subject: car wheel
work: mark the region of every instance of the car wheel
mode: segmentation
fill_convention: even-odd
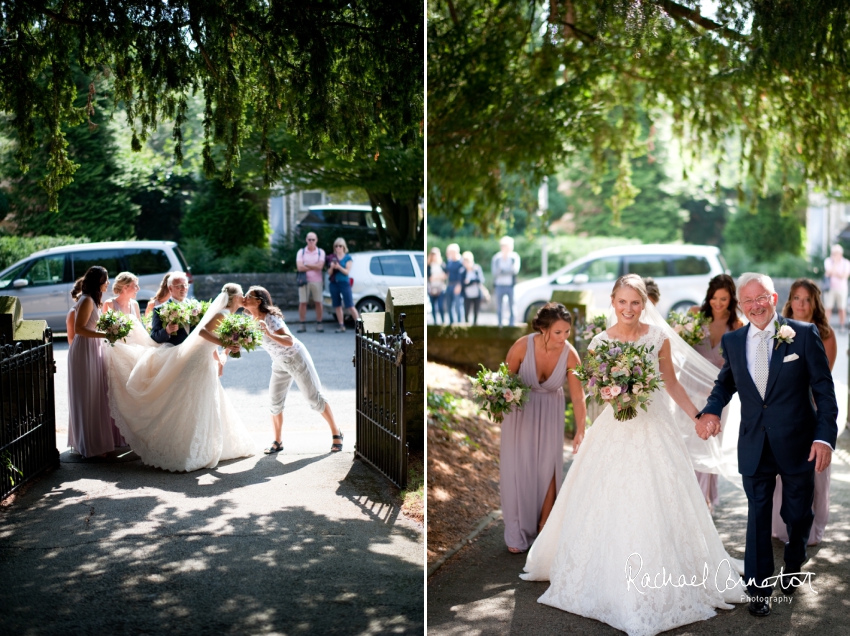
[[[691,307],[699,304],[692,301],[680,301],[673,306],[670,311],[672,312],[683,313],[687,312]]]
[[[359,301],[356,306],[358,313],[367,313],[382,312],[386,309],[384,303],[379,299],[371,297],[367,297]]]
[[[525,315],[525,323],[530,323],[535,319],[536,315],[540,308],[547,304],[544,300],[532,303],[526,310]]]

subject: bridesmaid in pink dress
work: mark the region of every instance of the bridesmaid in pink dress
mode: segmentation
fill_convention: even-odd
[[[74,308],[75,316],[74,330],[75,335],[69,349],[68,359],[69,411],[69,423],[68,444],[84,457],[102,456],[125,443],[111,417],[108,404],[106,372],[103,359],[104,333],[96,331],[96,324],[100,315],[100,300],[108,285],[108,273],[103,267],[93,266],[85,274],[81,288],[83,292]]]
[[[738,317],[738,306],[735,283],[731,276],[723,273],[710,280],[703,306],[691,308],[693,313],[702,312],[709,320],[709,337],[693,348],[719,369],[725,364],[720,348],[721,337],[726,333],[740,328],[744,325]],[[698,482],[708,505],[712,510],[719,504],[718,475],[695,471]]]
[[[512,373],[518,373],[532,392],[523,409],[506,414],[501,428],[500,467],[500,491],[505,529],[505,541],[510,552],[519,553],[527,550],[544,525],[551,511],[563,478],[563,458],[565,402],[563,386],[568,382],[576,419],[576,434],[572,445],[577,453],[585,432],[586,412],[584,394],[580,382],[571,371],[579,364],[578,354],[567,340],[571,327],[571,314],[560,303],[549,303],[539,310],[532,324],[536,333],[520,338],[509,350],[506,362]]]
[[[788,299],[782,311],[782,316],[803,322],[814,323],[818,328],[828,359],[831,371],[837,358],[837,343],[834,330],[830,327],[818,285],[810,279],[800,278],[792,284]],[[822,472],[815,472],[813,511],[815,516],[807,545],[816,545],[822,540],[829,517],[830,493],[830,466]],[[778,476],[774,497],[772,525],[772,536],[784,542],[788,541],[787,529],[779,514],[782,498],[782,479]]]

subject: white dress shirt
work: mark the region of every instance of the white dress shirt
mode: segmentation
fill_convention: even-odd
[[[746,345],[746,355],[748,372],[755,383],[755,362],[757,349],[761,339],[759,336],[760,331],[758,327],[751,322],[749,328]],[[776,334],[775,322],[777,319],[775,311],[768,324],[763,330],[769,334],[768,339],[768,366],[776,345],[770,340]],[[815,440],[813,441],[827,445],[832,450],[834,450],[831,444],[821,440]]]

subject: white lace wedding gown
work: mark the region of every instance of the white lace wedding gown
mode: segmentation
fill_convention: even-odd
[[[188,471],[215,467],[219,461],[252,455],[254,444],[221,385],[213,355],[215,345],[197,336],[197,329],[179,346],[155,343],[138,323],[133,329],[127,343],[118,342],[108,353],[109,404],[111,412],[117,426],[133,449],[146,464],[171,471]],[[213,302],[200,327],[221,311],[227,298],[220,297]]]
[[[529,552],[522,579],[551,581],[551,585],[538,601],[563,610],[605,622],[634,636],[654,634],[716,615],[715,608],[732,609],[731,603],[742,603],[740,585],[724,591],[727,576],[736,582],[744,564],[729,557],[721,542],[696,479],[684,441],[663,401],[655,398],[646,411],[639,409],[637,418],[624,422],[616,421],[611,406],[607,406],[588,431],[563,484],[546,525]],[[665,336],[660,328],[653,326],[636,344],[654,345],[655,363]],[[709,574],[704,586],[678,586],[680,574],[687,582],[704,580],[704,570]],[[649,574],[657,590],[640,585],[644,574]],[[608,337],[605,331],[594,338],[589,347]],[[672,577],[672,583],[662,584],[664,573]],[[631,574],[627,574],[627,562],[632,564]]]

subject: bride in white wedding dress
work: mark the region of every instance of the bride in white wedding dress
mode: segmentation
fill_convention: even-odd
[[[134,325],[126,343],[119,342],[113,347],[105,347],[108,351],[107,359],[110,409],[116,424],[131,447],[146,464],[171,471],[188,471],[215,467],[219,461],[252,455],[254,444],[222,387],[218,375],[218,365],[213,353],[220,342],[213,332],[223,315],[239,308],[243,299],[241,287],[228,283],[213,302],[202,320],[179,347],[167,343],[160,345],[151,339],[140,323]]]
[[[745,602],[738,581],[744,564],[729,557],[719,537],[696,479],[682,430],[662,396],[656,392],[647,413],[639,409],[637,418],[624,422],[617,421],[608,405],[586,433],[581,449],[565,479],[547,523],[529,551],[523,580],[548,580],[551,584],[538,602],[604,622],[631,635],[650,635],[714,616],[716,608],[733,609],[731,603]],[[594,338],[588,349],[603,339],[633,342],[655,347],[653,353],[669,394],[692,421],[698,411],[675,376],[670,345],[662,328],[639,321],[646,302],[646,289],[637,275],[626,275],[616,282],[611,295],[618,323]]]

